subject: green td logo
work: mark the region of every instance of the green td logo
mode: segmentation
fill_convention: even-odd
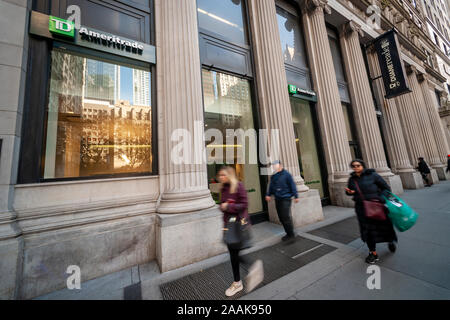
[[[76,37],[75,36],[75,26],[74,22],[72,22],[59,18],[53,16],[49,16],[49,31],[54,34],[57,35],[72,38]]]
[[[290,85],[288,86],[289,90],[289,93],[292,94],[296,94],[297,92],[297,87],[294,85]]]

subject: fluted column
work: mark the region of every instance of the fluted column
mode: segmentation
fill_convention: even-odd
[[[419,126],[416,130],[416,135],[418,134],[422,136],[423,143],[425,154],[424,158],[427,158],[429,164],[433,167],[442,167],[443,165],[439,158],[439,154],[437,149],[436,142],[433,135],[432,128],[430,120],[426,111],[426,104],[423,96],[421,87],[419,84],[417,77],[417,69],[412,66],[409,69],[410,73],[408,74],[408,78],[412,91],[411,96],[412,94],[413,106],[415,111]]]
[[[157,62],[157,91],[159,111],[158,117],[159,143],[159,164],[161,187],[161,200],[158,213],[181,213],[201,210],[214,206],[214,202],[208,189],[206,163],[203,158],[206,154],[204,150],[203,127],[204,116],[203,112],[202,91],[196,4],[196,0],[156,0],[155,5],[155,13]],[[172,134],[180,129],[185,130],[184,141],[189,148],[182,151],[191,155],[183,163],[177,164],[175,157],[177,153],[172,154],[174,147],[183,141],[180,137],[172,141]]]
[[[439,159],[442,165],[435,168],[440,180],[446,180],[450,179],[450,175],[446,173],[447,155],[450,154],[450,149],[447,140],[445,136],[445,132],[441,122],[439,114],[432,97],[430,92],[428,76],[425,74],[421,74],[419,77],[420,82],[420,86],[422,90],[422,94],[424,98],[426,111],[430,120],[431,127],[436,144],[439,156]]]
[[[331,13],[327,0],[306,0],[302,10],[303,20],[305,32],[305,37],[313,82],[318,97],[317,108],[318,114],[329,175],[328,179],[330,187],[332,202],[338,205],[353,205],[349,201],[349,197],[345,195],[343,191],[349,175],[349,163],[351,160],[351,156],[339,92],[325,22],[324,12]]]
[[[279,130],[280,159],[283,163],[285,168],[292,173],[299,192],[304,192],[309,190],[300,174],[297,151],[296,150],[294,129],[293,124],[291,106],[287,86],[287,82],[278,27],[275,4],[273,0],[250,0],[249,5],[251,21],[252,34],[254,43],[255,57],[255,66],[260,110],[264,128],[271,130]]]
[[[403,193],[403,188],[399,177],[393,179],[394,175],[388,166],[384,149],[373,100],[364,60],[359,39],[359,34],[363,35],[360,26],[353,21],[349,21],[340,28],[340,40],[350,94],[352,101],[352,107],[363,157],[369,167],[374,169],[389,181],[395,193]]]
[[[405,140],[406,142],[409,157],[411,165],[417,166],[418,158],[421,157],[426,157],[424,148],[422,135],[419,133],[418,128],[419,125],[413,105],[412,95],[410,93],[399,96],[395,98],[396,103],[399,113]]]
[[[395,173],[400,175],[404,188],[411,189],[417,189],[423,187],[423,183],[421,177],[414,169],[411,163],[405,138],[402,129],[402,125],[396,103],[396,99],[385,99],[386,93],[383,83],[383,79],[378,77],[381,75],[381,71],[377,55],[377,54],[372,46],[368,51],[368,60],[370,72],[373,79],[378,78],[373,82],[374,87],[379,100],[383,115],[383,123],[386,133],[386,139],[387,147],[392,168]]]

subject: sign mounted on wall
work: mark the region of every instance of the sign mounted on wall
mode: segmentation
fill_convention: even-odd
[[[122,56],[150,63],[156,63],[156,52],[155,47],[150,45],[101,31],[81,25],[80,29],[76,29],[73,22],[56,17],[46,15],[32,10],[30,21],[30,33],[36,35],[57,40],[92,49]]]
[[[56,17],[50,16],[49,19],[49,31],[53,34],[57,36],[61,36],[73,39],[75,36],[75,24],[72,22],[62,19]]]
[[[316,94],[314,91],[297,87],[296,85],[289,84],[288,86],[289,94],[298,96],[299,98],[303,98],[307,100],[316,101],[317,99]]]
[[[408,83],[403,63],[400,57],[398,40],[396,31],[393,29],[374,40],[374,44],[377,54],[382,74],[386,94],[385,98],[388,99],[411,92]]]

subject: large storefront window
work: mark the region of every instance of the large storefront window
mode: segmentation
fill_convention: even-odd
[[[52,55],[51,74],[45,149],[44,179],[84,177],[128,173],[150,173],[152,169],[152,141],[151,79],[149,71],[98,60],[84,56],[53,50]]]
[[[241,0],[197,0],[198,22],[200,28],[208,31],[212,31],[218,34],[222,37],[232,42],[240,44],[247,44],[246,34],[244,25],[243,4]]]
[[[223,137],[223,141],[207,141],[206,146],[208,158],[208,172],[209,186],[214,198],[218,201],[220,186],[216,180],[217,171],[226,163],[235,168],[240,181],[244,183],[248,193],[249,203],[249,214],[263,212],[259,171],[258,163],[252,163],[251,159],[257,159],[256,141],[249,138],[239,142],[238,137],[227,141],[227,130],[241,130],[245,131],[255,129],[254,125],[251,96],[250,81],[233,76],[213,71],[202,70],[205,117],[205,130],[218,130]],[[239,160],[240,155],[244,155],[243,161]],[[226,155],[231,151],[232,159]]]
[[[317,144],[315,123],[311,107],[309,102],[296,98],[291,97],[291,105],[295,136],[299,163],[301,173],[306,185],[312,189],[318,189],[322,199],[325,197],[324,190],[324,183],[322,179],[321,164],[319,160],[319,156]]]

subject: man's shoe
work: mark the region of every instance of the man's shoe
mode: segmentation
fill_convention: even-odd
[[[396,251],[396,246],[394,242],[392,242],[388,244],[388,249],[391,251],[389,252],[395,253]]]
[[[251,292],[254,288],[255,288],[263,281],[264,277],[264,275],[263,264],[261,260],[258,260],[250,267],[249,272],[245,280],[247,293]]]
[[[231,297],[238,293],[239,292],[243,290],[242,280],[238,282],[233,282],[233,284],[227,289],[225,293],[227,297]]]
[[[375,262],[379,261],[378,255],[374,255],[373,253],[369,253],[368,257],[365,259],[366,263],[371,264],[375,264]]]
[[[282,236],[282,241],[284,242],[288,242],[289,240],[289,242],[294,240],[295,238],[295,236],[291,236],[287,235],[283,237]]]

